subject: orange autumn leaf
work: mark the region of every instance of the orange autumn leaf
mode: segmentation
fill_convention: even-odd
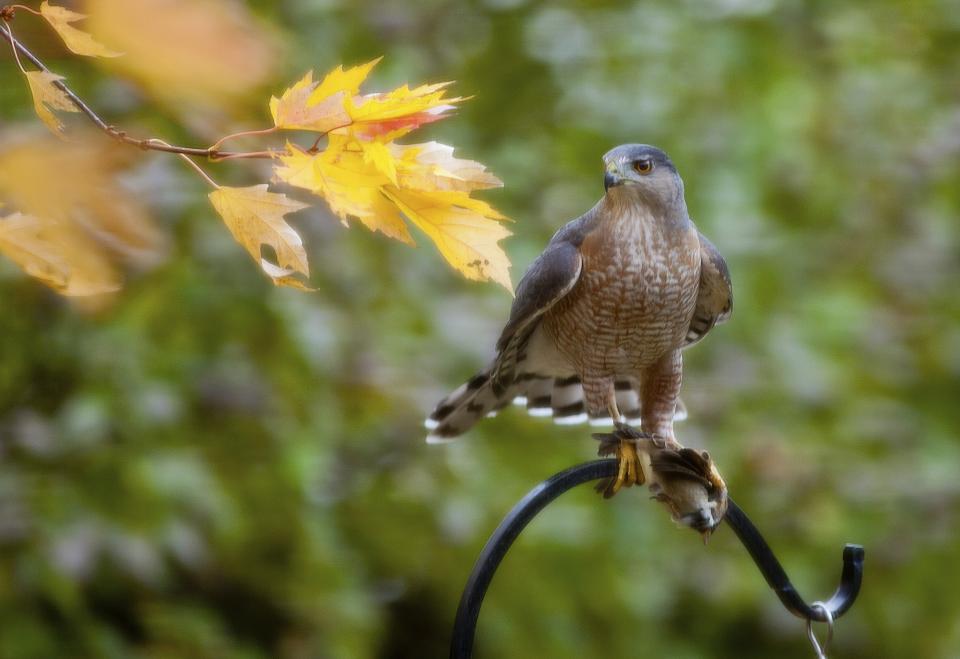
[[[26,71],[25,74],[33,99],[34,108],[37,115],[50,130],[58,135],[63,133],[65,127],[53,111],[79,112],[79,110],[62,90],[55,86],[54,82],[65,79],[63,77],[48,71]]]
[[[40,5],[40,13],[60,36],[67,48],[74,53],[85,56],[102,57],[117,57],[123,54],[107,48],[98,42],[89,34],[69,24],[87,18],[84,14],[76,13],[63,7],[52,6],[45,0]]]
[[[292,275],[299,274],[309,277],[308,259],[300,237],[283,217],[308,206],[291,199],[282,194],[268,192],[266,183],[243,188],[221,187],[209,194],[212,204],[234,237],[247,251],[277,286],[307,287]],[[263,246],[271,247],[277,257],[275,264],[262,255]]]

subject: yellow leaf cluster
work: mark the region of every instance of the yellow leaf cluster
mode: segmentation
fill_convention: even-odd
[[[50,137],[21,139],[0,149],[0,200],[13,210],[0,223],[0,252],[18,264],[24,271],[64,294],[75,296],[100,294],[118,289],[120,285],[119,265],[149,266],[159,260],[164,251],[164,240],[136,199],[117,186],[115,180],[116,159],[110,150],[94,149],[82,142],[63,143]]]
[[[117,57],[123,54],[110,50],[98,42],[89,34],[74,27],[70,24],[86,18],[84,14],[74,12],[62,7],[51,5],[45,0],[40,5],[40,13],[60,36],[69,50],[76,54],[97,57]]]
[[[449,83],[403,86],[386,93],[360,94],[360,87],[380,59],[350,68],[337,67],[317,83],[310,72],[279,96],[271,98],[270,109],[276,128],[313,131],[327,135],[327,148],[305,150],[289,143],[274,170],[274,180],[311,191],[324,199],[345,224],[350,217],[403,243],[414,244],[407,222],[425,232],[452,266],[472,280],[493,280],[512,291],[508,259],[497,241],[511,234],[499,223],[507,219],[486,203],[469,196],[476,190],[501,186],[501,182],[477,162],[455,158],[451,147],[434,142],[400,146],[394,140],[425,124],[441,119],[464,98],[444,96]]]
[[[293,275],[300,273],[305,277],[309,276],[307,256],[300,237],[292,227],[285,221],[284,216],[307,207],[307,205],[288,198],[282,194],[268,192],[266,183],[245,188],[221,187],[208,195],[212,204],[234,237],[248,252],[275,284],[303,288],[308,288]],[[276,257],[276,264],[262,254],[264,246],[271,247]]]
[[[452,266],[470,279],[495,281],[510,290],[509,261],[497,242],[511,234],[500,222],[507,219],[485,202],[469,196],[473,190],[498,187],[502,183],[477,162],[455,158],[452,148],[435,142],[407,145],[361,140],[351,135],[330,135],[327,149],[313,154],[289,145],[286,153],[278,157],[279,162],[274,171],[277,180],[306,189],[324,198],[334,212],[343,220],[354,217],[370,229],[409,244],[414,243],[404,218],[425,233]]]

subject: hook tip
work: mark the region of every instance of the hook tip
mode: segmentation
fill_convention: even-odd
[[[865,556],[865,551],[863,545],[853,544],[846,544],[843,553],[843,561],[846,563],[863,563]]]

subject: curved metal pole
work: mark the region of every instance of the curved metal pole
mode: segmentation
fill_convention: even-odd
[[[617,475],[617,460],[605,459],[576,465],[543,481],[518,502],[493,533],[482,550],[464,589],[456,615],[451,642],[450,659],[468,659],[472,656],[475,631],[481,605],[494,574],[515,540],[531,520],[545,507],[560,495],[578,485]],[[821,606],[812,607],[801,598],[767,543],[743,511],[731,499],[725,518],[787,610],[805,620],[827,621],[827,614]],[[864,549],[860,546],[847,544],[843,553],[843,568],[840,585],[830,600],[823,605],[834,621],[851,608],[859,593],[863,574]]]

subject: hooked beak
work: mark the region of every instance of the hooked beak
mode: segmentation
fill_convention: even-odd
[[[604,184],[605,192],[608,191],[612,187],[614,187],[622,183],[622,181],[619,176],[609,170],[605,172],[604,179]]]
[[[625,181],[621,174],[620,169],[616,160],[605,162],[604,187],[606,192],[610,190],[610,188],[623,184]]]

